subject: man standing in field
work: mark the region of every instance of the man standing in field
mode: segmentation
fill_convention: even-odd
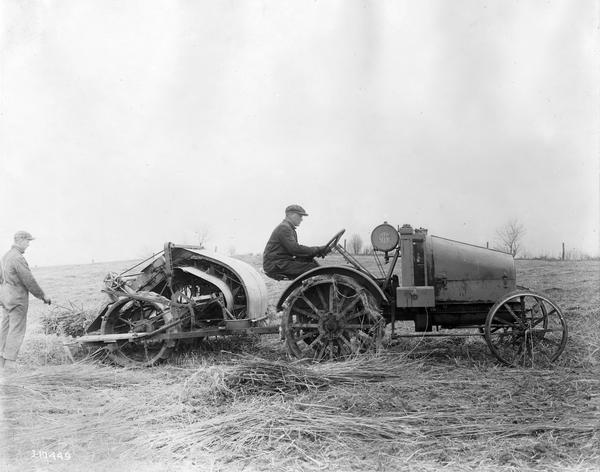
[[[289,205],[285,210],[285,218],[273,231],[267,243],[263,253],[263,268],[267,276],[276,280],[281,280],[285,278],[294,278],[309,270],[320,266],[313,257],[323,256],[324,246],[309,247],[298,244],[296,229],[302,221],[303,217],[308,215],[300,205]]]
[[[44,293],[33,276],[23,255],[33,237],[27,231],[18,231],[14,237],[14,243],[12,247],[3,257],[0,263],[0,303],[3,307],[0,323],[0,368],[15,368],[16,360],[25,334],[29,297],[29,292],[49,305],[51,301]]]

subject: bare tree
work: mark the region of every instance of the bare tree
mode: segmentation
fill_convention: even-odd
[[[205,248],[207,243],[210,238],[210,233],[207,227],[202,226],[198,226],[194,232],[197,237],[198,244],[200,248]]]
[[[509,253],[516,257],[521,249],[522,245],[522,239],[526,232],[525,226],[516,219],[512,219],[503,226],[496,230],[496,249],[498,249]]]
[[[351,251],[355,254],[360,254],[363,245],[363,241],[361,237],[357,234],[356,233],[350,236],[349,242]]]

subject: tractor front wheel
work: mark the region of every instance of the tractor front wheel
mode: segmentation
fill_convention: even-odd
[[[504,364],[513,366],[544,367],[555,361],[561,354],[565,348],[568,336],[567,324],[559,307],[546,296],[522,289],[508,294],[491,308],[487,316],[484,330],[486,341],[492,353]]]

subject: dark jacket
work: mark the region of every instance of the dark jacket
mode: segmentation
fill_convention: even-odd
[[[40,299],[44,300],[45,294],[33,276],[25,259],[21,251],[17,246],[13,246],[4,256],[1,261],[0,268],[0,282],[1,286],[0,297],[0,304],[4,305],[6,309],[10,310],[17,306],[22,306],[27,307],[29,293]]]
[[[307,260],[311,259],[319,253],[321,247],[311,247],[298,244],[297,234],[294,225],[285,218],[274,230],[269,239],[263,252],[263,267],[266,273],[275,272],[278,268],[278,263],[286,262],[292,260],[303,258]]]

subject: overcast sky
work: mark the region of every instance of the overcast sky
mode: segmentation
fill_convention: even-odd
[[[260,252],[287,204],[300,203],[310,213],[298,230],[301,243],[318,246],[342,227],[368,241],[372,229],[384,221],[427,228],[433,234],[480,245],[492,244],[497,228],[516,218],[528,229],[523,245],[530,254],[558,255],[561,244],[592,255],[599,252],[600,60],[599,1],[467,1],[309,1],[3,0],[1,4],[0,163],[0,243],[8,250],[15,230],[26,229],[36,236],[26,256],[32,265],[47,265],[133,259],[161,250],[165,241],[190,244],[207,232],[209,247],[224,252]]]

